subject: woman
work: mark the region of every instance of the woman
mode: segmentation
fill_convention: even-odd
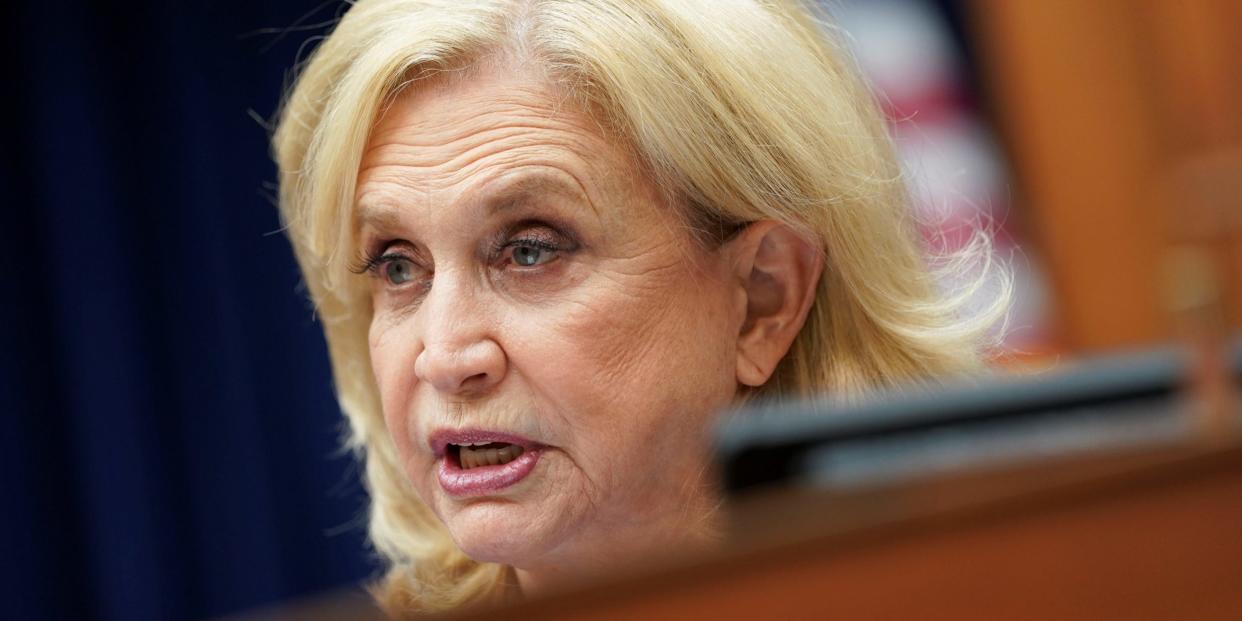
[[[373,543],[391,565],[378,596],[390,611],[440,609],[542,589],[673,545],[709,541],[715,532],[704,433],[716,412],[756,395],[853,394],[868,387],[969,371],[978,367],[978,336],[1003,305],[973,323],[958,320],[954,302],[939,299],[912,235],[902,181],[876,107],[845,60],[806,9],[792,2],[692,0],[491,1],[359,0],[314,53],[289,96],[276,135],[282,214],[329,343],[339,398],[365,460]]]

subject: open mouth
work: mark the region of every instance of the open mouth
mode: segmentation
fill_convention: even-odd
[[[507,432],[477,429],[441,429],[433,432],[428,439],[429,445],[438,462],[437,476],[442,489],[451,496],[458,498],[480,497],[497,494],[525,479],[532,473],[547,447],[523,437]]]
[[[504,442],[487,442],[483,443],[449,444],[446,447],[446,453],[462,471],[480,467],[504,465],[518,458],[524,451],[523,446]]]

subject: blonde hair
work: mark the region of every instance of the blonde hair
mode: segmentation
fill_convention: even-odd
[[[328,341],[340,404],[350,423],[349,444],[365,458],[365,477],[372,500],[369,534],[390,568],[376,595],[390,611],[444,609],[513,592],[511,569],[467,559],[408,484],[386,430],[370,365],[367,337],[371,314],[369,291],[347,268],[357,252],[352,207],[361,157],[374,122],[399,90],[418,88],[420,80],[504,54],[541,68],[571,100],[626,142],[663,189],[685,207],[686,225],[700,229],[772,218],[793,226],[821,245],[827,262],[811,314],[765,390],[779,395],[856,394],[866,388],[967,372],[979,367],[979,347],[986,329],[1005,312],[1004,291],[989,309],[968,320],[957,311],[969,293],[941,296],[917,243],[906,190],[881,115],[848,59],[809,8],[791,0],[358,0],[305,64],[282,109],[274,144],[280,172],[280,211]]]

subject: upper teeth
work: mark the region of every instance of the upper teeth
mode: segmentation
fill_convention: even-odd
[[[476,448],[472,445],[462,445],[457,455],[460,466],[464,469],[469,469],[482,466],[492,466],[506,464],[520,456],[525,451],[522,447],[511,444],[506,444],[500,448]]]

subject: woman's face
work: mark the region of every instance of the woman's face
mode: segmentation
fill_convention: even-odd
[[[713,500],[704,475],[708,465],[703,436],[712,414],[730,403],[736,392],[736,340],[747,306],[730,269],[729,246],[709,250],[696,243],[628,153],[605,137],[594,122],[571,109],[563,96],[520,72],[495,70],[459,82],[422,86],[396,100],[373,131],[358,178],[357,204],[363,269],[371,277],[374,312],[369,334],[370,353],[387,425],[411,484],[471,558],[514,565],[527,584],[561,572],[587,571],[705,531]]]

